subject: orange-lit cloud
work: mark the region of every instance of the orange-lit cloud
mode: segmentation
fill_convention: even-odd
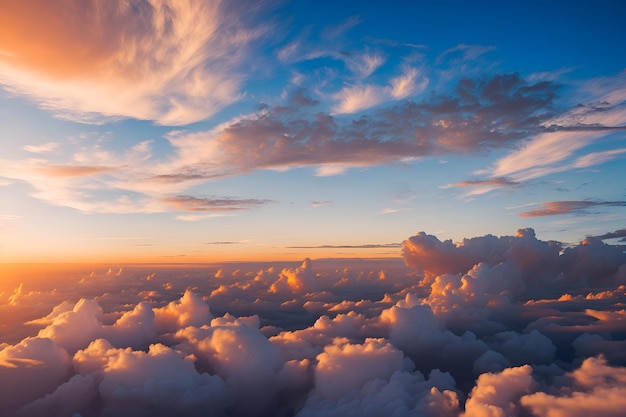
[[[60,116],[74,120],[97,122],[106,118],[129,117],[152,120],[169,125],[185,124],[204,119],[241,97],[241,83],[247,77],[239,66],[246,60],[250,45],[266,28],[252,25],[250,19],[258,5],[237,8],[219,1],[199,1],[181,4],[177,2],[133,1],[120,4],[102,4],[96,1],[65,1],[62,13],[58,13],[58,7],[47,2],[34,0],[15,4],[6,1],[2,8],[0,46],[0,84],[16,94],[25,95]]]
[[[268,203],[268,200],[260,200],[248,199],[244,200],[238,199],[220,199],[200,198],[189,196],[179,196],[164,198],[162,201],[174,207],[178,210],[192,212],[221,211],[235,211],[248,209],[252,207],[256,207]]]
[[[305,260],[299,265],[291,263],[252,263],[213,265],[113,265],[75,268],[53,273],[38,269],[33,280],[20,271],[21,284],[0,287],[0,316],[13,318],[1,323],[7,342],[0,345],[0,388],[11,395],[0,397],[0,412],[8,416],[140,414],[152,406],[153,415],[203,415],[207,408],[232,417],[287,413],[310,417],[334,410],[342,415],[414,415],[455,417],[491,414],[521,417],[530,411],[540,415],[559,412],[615,415],[626,373],[623,334],[626,264],[622,250],[593,238],[563,250],[560,245],[539,240],[531,229],[522,229],[514,236],[466,238],[462,243],[442,242],[434,235],[418,234],[405,241],[405,262],[421,270],[410,269],[395,260]]]

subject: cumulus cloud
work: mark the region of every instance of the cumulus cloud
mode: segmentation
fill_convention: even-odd
[[[585,416],[591,414],[604,417],[621,415],[626,404],[624,385],[626,381],[626,368],[616,368],[609,366],[603,357],[587,358],[580,367],[568,375],[571,385],[562,387],[559,394],[552,394],[541,392],[526,396],[521,399],[521,404],[531,409],[537,415],[562,416]]]
[[[466,417],[495,416],[514,416],[518,415],[517,404],[519,398],[528,393],[532,388],[534,381],[531,375],[532,368],[527,365],[516,368],[508,368],[497,374],[485,373],[480,376],[465,405],[465,411],[462,415]]]
[[[0,399],[0,411],[11,411],[52,391],[65,379],[70,372],[71,366],[71,358],[65,350],[54,343],[50,338],[28,337],[16,345],[4,346],[0,352],[0,384],[3,394]]]
[[[13,317],[1,323],[7,342],[0,344],[0,388],[9,395],[0,397],[0,414],[11,416],[49,415],[54,416],[172,415],[199,416],[211,412],[219,416],[316,415],[474,416],[579,415],[620,415],[625,377],[624,330],[626,291],[626,260],[621,249],[591,237],[573,247],[539,240],[532,229],[520,229],[515,236],[481,236],[454,243],[421,232],[403,242],[404,266],[400,260],[304,260],[300,265],[289,263],[246,263],[187,267],[143,265],[111,266],[63,273],[44,280],[50,291],[30,291],[38,275],[6,290],[0,286],[0,299],[18,301],[0,305],[4,317]]]

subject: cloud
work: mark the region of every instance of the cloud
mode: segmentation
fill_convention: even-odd
[[[102,5],[95,1],[66,3],[64,14],[59,14],[47,1],[38,1],[34,4],[9,7],[0,22],[5,32],[0,48],[4,53],[0,55],[1,83],[9,92],[28,97],[57,116],[77,121],[97,123],[111,118],[128,117],[151,120],[167,125],[187,124],[205,119],[242,97],[241,86],[246,77],[243,65],[250,56],[252,43],[267,30],[267,25],[254,25],[251,18],[260,5],[249,4],[243,8],[235,8],[226,3],[201,1],[187,4],[132,1],[128,3]]]
[[[61,145],[60,143],[56,142],[47,142],[47,143],[39,145],[26,145],[21,148],[24,150],[33,153],[47,153],[52,151]]]
[[[571,201],[562,201],[544,202],[540,203],[542,208],[535,209],[520,213],[519,216],[523,218],[527,218],[549,216],[568,214],[577,214],[581,215],[588,214],[593,208],[612,207],[621,207],[626,206],[626,201],[603,201],[581,200],[575,200]]]
[[[618,416],[623,412],[623,408],[626,404],[624,384],[626,380],[625,368],[611,368],[603,357],[585,359],[581,367],[568,375],[569,379],[573,382],[573,389],[563,388],[561,393],[555,394],[540,392],[521,398],[521,404],[530,409],[537,415],[565,415],[575,417],[592,414],[603,417]]]
[[[619,415],[626,375],[623,330],[626,281],[626,259],[621,249],[591,237],[572,247],[538,239],[532,229],[521,229],[513,236],[478,236],[454,243],[421,232],[403,242],[404,260],[336,259],[304,260],[300,265],[289,262],[231,263],[208,265],[84,265],[56,271],[41,268],[20,276],[23,285],[0,286],[0,323],[6,342],[0,344],[0,389],[10,394],[0,398],[0,414],[12,417],[36,415],[172,415],[201,416],[209,409],[221,416],[297,415],[302,417],[324,415],[471,416],[478,415],[519,416],[549,413]]]
[[[592,130],[579,132],[563,131],[544,133],[537,136],[521,150],[512,153],[497,161],[492,171],[493,175],[500,177],[509,177],[516,181],[523,181],[570,169],[569,165],[556,165],[568,158],[575,152],[591,144],[603,136],[605,132]]]
[[[440,63],[447,60],[460,61],[458,60],[467,61],[471,61],[475,60],[485,54],[495,49],[495,46],[470,45],[464,44],[460,44],[456,46],[448,49],[442,53],[437,57],[437,61]]]
[[[439,188],[445,189],[463,187],[468,187],[472,188],[469,192],[464,193],[464,197],[470,197],[485,194],[494,190],[502,188],[510,189],[521,184],[506,178],[491,178],[493,179],[479,180],[467,180],[442,186]]]
[[[478,379],[465,405],[465,412],[461,415],[464,417],[478,417],[487,415],[498,416],[514,416],[518,415],[517,403],[519,398],[531,391],[534,381],[531,375],[532,368],[527,365],[516,368],[509,368],[497,374],[486,373],[481,375]]]
[[[602,235],[594,236],[596,239],[605,240],[618,238],[622,238],[626,237],[626,229],[620,229],[613,232],[609,232]]]
[[[112,167],[88,166],[46,166],[41,168],[42,173],[45,175],[63,177],[79,177],[95,175],[111,172],[117,169]]]
[[[64,349],[57,346],[51,339],[27,337],[18,344],[11,346],[4,346],[0,352],[0,384],[3,394],[0,400],[0,410],[11,411],[26,403],[30,402],[54,390],[66,378],[70,371],[71,358]]]
[[[576,168],[582,168],[599,165],[614,159],[620,158],[622,154],[626,153],[626,149],[613,149],[613,150],[598,152],[593,152],[583,156],[579,158],[574,162],[573,167]]]
[[[385,63],[385,59],[383,56],[376,54],[364,54],[362,55],[352,56],[346,60],[349,69],[354,73],[356,77],[360,79],[364,79],[368,77],[381,66]]]
[[[572,161],[572,156],[578,152],[585,152],[585,148],[612,132],[620,131],[625,128],[626,108],[623,103],[626,96],[626,71],[612,76],[589,80],[578,85],[576,93],[569,98],[572,102],[569,108],[565,108],[539,123],[546,129],[534,137],[523,147],[499,159],[492,168],[485,171],[494,177],[507,177],[517,181],[523,181],[573,169],[585,168],[603,163],[619,157],[623,152],[622,148],[598,152],[588,152]]]
[[[333,112],[337,114],[353,113],[370,108],[384,101],[385,101],[384,91],[372,85],[355,85],[357,86],[347,87],[341,90],[335,97],[339,103],[333,108]]]
[[[352,245],[329,245],[307,246],[291,246],[287,248],[315,249],[371,249],[394,248],[400,248],[402,245],[399,243],[391,243],[387,244],[374,244]]]
[[[196,212],[225,211],[235,211],[244,210],[260,206],[269,202],[268,200],[244,199],[229,199],[225,198],[219,199],[201,198],[190,196],[180,195],[178,196],[163,198],[163,202],[171,206],[179,211]]]
[[[475,187],[488,186],[496,188],[506,187],[510,187],[518,185],[518,183],[514,181],[509,180],[505,178],[492,178],[494,179],[480,180],[467,180],[448,185],[442,188],[459,187]]]
[[[625,261],[624,254],[616,247],[605,244],[600,240],[589,238],[575,246],[566,248],[561,252],[562,246],[559,242],[550,241],[546,242],[537,239],[533,229],[519,229],[515,236],[496,237],[491,235],[466,239],[456,244],[450,240],[442,241],[435,237],[422,232],[403,241],[403,256],[407,265],[425,273],[424,283],[431,285],[433,302],[446,308],[457,305],[494,306],[512,300],[526,299],[550,289],[554,291],[578,288],[602,287],[608,280],[615,284],[620,281],[620,267]],[[595,257],[600,256],[602,261]]]
[[[422,92],[428,86],[428,80],[416,68],[406,68],[402,74],[391,79],[388,86],[365,85],[359,84],[344,88],[333,96],[338,102],[332,109],[332,113],[337,114],[345,114],[354,113],[374,107],[381,103],[390,101],[403,99],[409,96]],[[421,80],[417,79],[421,74]]]
[[[214,242],[206,242],[203,244],[212,245],[233,245],[243,243],[240,241],[216,241]]]
[[[151,141],[144,141],[122,151],[105,149],[105,144],[86,144],[78,151],[65,156],[66,161],[39,159],[2,161],[0,173],[3,177],[24,181],[32,185],[35,197],[56,205],[71,207],[84,212],[110,212],[114,213],[153,212],[216,207],[208,201],[202,205],[199,197],[187,197],[187,190],[204,182],[266,169],[283,171],[294,168],[311,167],[318,176],[340,175],[352,168],[391,164],[407,164],[421,157],[451,154],[484,153],[494,149],[511,147],[530,139],[545,129],[540,123],[551,118],[558,85],[548,82],[530,84],[516,74],[498,74],[474,78],[464,78],[418,102],[404,101],[389,107],[375,109],[359,117],[331,115],[319,111],[308,92],[298,88],[287,97],[285,105],[265,106],[256,113],[239,116],[206,131],[192,132],[179,131],[167,133],[166,137],[173,150],[166,159],[154,156]],[[385,92],[403,95],[423,75],[418,71],[405,69],[394,90],[389,87]]]
[[[491,149],[505,147],[529,138],[542,129],[538,124],[537,111],[548,112],[557,87],[550,83],[529,85],[516,74],[502,74],[478,79],[462,79],[456,86],[454,95],[437,94],[419,103],[407,101],[388,108],[384,108],[357,119],[333,116],[321,113],[310,115],[296,108],[289,112],[266,109],[259,113],[240,118],[210,131],[190,134],[180,133],[169,137],[170,143],[177,149],[179,157],[176,161],[182,169],[204,175],[244,173],[256,169],[284,169],[292,167],[321,166],[323,175],[330,168],[333,175],[353,166],[369,166],[392,163],[418,157],[469,152],[485,152]],[[208,169],[205,160],[210,157],[220,159],[222,165]],[[365,87],[357,87],[355,91],[374,91]],[[491,127],[495,122],[503,128],[495,130]]]
[[[197,372],[191,359],[182,357],[180,353],[160,344],[152,344],[147,352],[113,348],[106,340],[97,339],[85,349],[77,353],[74,359],[75,366],[81,375],[97,374],[98,378],[97,390],[104,406],[101,414],[135,415],[149,408],[154,408],[154,415],[165,416],[187,410],[193,415],[198,415],[200,409],[205,408],[220,410],[224,405],[225,383],[219,377]]]
[[[315,370],[315,384],[317,392],[325,399],[337,399],[343,397],[355,388],[359,388],[365,383],[376,378],[387,379],[397,370],[401,370],[405,367],[403,353],[384,340],[366,339],[363,345],[355,345],[339,340],[332,344],[325,347],[324,352],[317,356],[317,364]]]
[[[333,203],[331,200],[325,200],[323,201],[311,201],[310,203],[313,208],[321,207],[322,206],[329,205]]]

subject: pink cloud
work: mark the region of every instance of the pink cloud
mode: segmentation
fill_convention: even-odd
[[[626,206],[626,201],[603,201],[581,200],[575,200],[573,201],[562,201],[542,202],[541,204],[542,208],[535,209],[530,211],[522,212],[519,216],[523,218],[541,217],[568,214],[572,213],[577,214],[584,214],[596,207],[619,207]]]
[[[94,1],[68,2],[65,6],[66,13],[60,14],[47,1],[37,1],[28,5],[14,5],[6,10],[0,21],[5,33],[0,48],[4,53],[0,54],[1,84],[14,93],[26,96],[60,116],[74,120],[97,122],[107,118],[126,117],[154,120],[161,124],[174,125],[191,123],[208,117],[241,97],[241,84],[246,77],[240,66],[247,58],[252,43],[267,28],[252,25],[250,15],[256,7],[235,9],[222,2],[196,2],[187,4],[132,1],[128,3],[102,5]],[[225,33],[238,33],[227,37]]]

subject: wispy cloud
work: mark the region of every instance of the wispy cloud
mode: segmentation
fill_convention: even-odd
[[[575,168],[584,168],[599,165],[615,159],[621,158],[626,152],[626,148],[619,149],[615,149],[606,151],[596,152],[592,152],[585,155],[579,158],[571,165]]]
[[[323,200],[325,201],[311,201],[310,204],[313,208],[315,208],[332,204],[332,201],[328,200]]]
[[[380,211],[378,214],[383,215],[392,214],[405,211],[411,211],[411,209],[406,207],[400,208],[393,207],[389,207],[381,210]]]
[[[60,146],[60,143],[56,142],[47,142],[47,143],[39,145],[26,145],[21,148],[24,150],[33,153],[46,153],[50,152]]]
[[[348,67],[354,74],[358,79],[364,79],[368,77],[380,67],[385,63],[385,59],[382,55],[376,54],[371,54],[367,53],[365,54],[359,55],[348,58],[346,61]]]
[[[114,171],[118,168],[113,167],[99,166],[66,165],[51,165],[49,166],[45,166],[40,168],[42,172],[46,175],[62,177],[78,177],[95,175]]]
[[[415,68],[405,68],[401,75],[395,76],[389,81],[389,85],[385,86],[361,84],[345,87],[333,96],[337,103],[333,108],[332,112],[338,114],[354,113],[371,108],[385,102],[402,99],[421,92],[428,86],[428,79]]]
[[[203,244],[210,245],[235,245],[243,243],[243,241],[215,241],[213,242],[206,242]]]
[[[385,244],[373,244],[351,245],[328,245],[306,246],[290,246],[286,248],[293,249],[379,249],[394,248],[398,248],[402,247],[402,243],[389,243]]]
[[[263,205],[269,203],[269,200],[245,199],[217,198],[201,198],[183,195],[163,198],[162,201],[176,209],[176,210],[192,212],[235,211],[245,210]]]
[[[592,236],[598,239],[603,240],[622,238],[622,239],[626,238],[626,229],[620,229],[613,232],[608,232],[604,234],[600,235]]]
[[[467,180],[451,184],[448,184],[438,187],[442,189],[457,188],[461,187],[464,188],[469,188],[471,189],[463,194],[464,197],[470,197],[485,194],[494,190],[504,188],[508,189],[519,186],[520,183],[504,178],[491,178],[493,179],[479,180]]]
[[[179,2],[175,1],[107,3],[89,0],[83,2],[65,4],[63,13],[58,13],[56,6],[44,1],[38,1],[36,7],[20,3],[7,8],[3,14],[4,43],[0,41],[0,50],[7,52],[0,56],[0,84],[13,93],[29,97],[43,107],[62,117],[84,122],[98,122],[106,118],[127,117],[152,120],[165,125],[185,124],[204,119],[241,98],[241,86],[247,75],[242,66],[251,52],[251,44],[268,29],[266,25],[251,24],[256,9],[262,6],[249,3],[243,8],[220,1]],[[73,19],[80,14],[81,20]]]
[[[523,218],[541,217],[568,214],[588,214],[591,209],[605,207],[626,207],[626,201],[603,201],[581,200],[574,200],[570,201],[564,201],[542,202],[540,208],[520,213],[519,216]]]
[[[175,215],[175,219],[183,221],[187,221],[194,222],[212,218],[231,217],[237,216],[237,214],[221,213],[206,213],[202,214],[185,214]]]
[[[605,132],[591,131],[574,132],[568,131],[561,131],[540,134],[526,145],[523,149],[513,152],[497,161],[491,174],[500,177],[509,177],[517,181],[524,181],[571,169],[569,164],[561,164],[575,152],[589,145],[599,138],[605,135]]]
[[[588,167],[601,164],[621,156],[626,151],[621,148],[598,152],[589,152],[573,160],[575,153],[585,152],[585,148],[612,132],[626,130],[626,71],[611,77],[606,77],[587,81],[578,86],[574,100],[587,100],[584,102],[576,101],[569,107],[540,123],[546,129],[534,137],[523,147],[498,160],[492,169],[484,171],[495,177],[507,176],[517,181],[523,181],[573,169]]]

